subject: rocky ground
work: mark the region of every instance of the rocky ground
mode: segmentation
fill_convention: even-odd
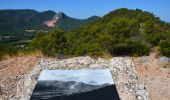
[[[39,59],[35,57],[16,57],[6,60],[0,62],[0,95],[1,93],[0,98],[0,100],[4,100],[2,99],[3,95],[4,95],[9,97],[9,94],[11,94],[10,96],[12,96],[16,93],[17,85],[18,82],[22,77],[24,75],[30,71],[31,71],[31,70],[38,61]]]
[[[48,69],[56,69],[54,70],[61,69],[103,69],[107,68],[111,70],[113,78],[115,81],[119,95],[120,95],[121,100],[168,100],[170,97],[170,68],[168,63],[170,62],[169,58],[163,57],[157,59],[153,56],[140,57],[136,58],[124,57],[115,57],[109,60],[105,60],[101,58],[95,59],[93,59],[87,56],[88,57],[78,57],[67,59],[60,60],[54,59],[45,58],[29,57],[18,57],[7,60],[1,61],[0,64],[0,100],[29,100],[29,98],[33,90],[36,83],[41,70]]]
[[[136,68],[136,69],[140,83],[143,83],[145,87],[147,92],[149,93],[151,100],[170,100],[170,59],[166,58],[167,57],[162,57],[158,59],[155,59],[154,55],[149,56],[136,58],[134,60]]]

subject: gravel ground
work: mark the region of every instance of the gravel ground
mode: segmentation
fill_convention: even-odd
[[[151,100],[170,100],[170,67],[165,68],[161,67],[161,64],[159,63],[159,59],[155,59],[154,55],[149,56],[136,58],[134,60],[135,66],[136,64],[136,69],[138,76],[140,82],[144,83],[146,90],[149,93]]]
[[[0,62],[0,90],[1,88],[0,92],[1,92],[0,94],[3,95],[10,94],[14,94],[16,91],[16,87],[18,82],[22,76],[23,75],[29,72],[34,66],[37,62],[38,62],[39,58],[26,56],[27,57],[16,57],[6,60]]]

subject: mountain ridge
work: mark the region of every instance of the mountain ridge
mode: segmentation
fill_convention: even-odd
[[[64,30],[70,30],[78,27],[86,23],[97,19],[101,17],[96,17],[91,19],[91,17],[90,17],[86,19],[78,19],[67,16],[65,13],[61,12],[57,13],[51,10],[43,11],[42,12],[31,9],[9,9],[5,10],[0,10],[0,35],[5,34],[9,34],[7,35],[14,33],[15,34],[22,33],[20,32],[25,33],[22,31],[26,29],[41,30],[47,30],[49,27],[45,25],[44,24],[45,21],[48,21],[52,19],[55,15],[60,16],[61,21],[58,23],[60,24],[56,23],[52,26],[57,27],[58,27]],[[66,25],[68,27],[63,27]],[[63,20],[65,21],[62,21]],[[65,22],[66,21],[68,22]]]

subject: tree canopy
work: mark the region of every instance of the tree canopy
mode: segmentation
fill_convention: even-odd
[[[97,56],[105,54],[118,55],[123,55],[140,56],[149,54],[151,48],[157,47],[161,48],[159,49],[162,54],[166,56],[170,56],[169,52],[170,52],[169,44],[170,42],[170,25],[162,21],[157,17],[153,14],[139,9],[134,10],[130,10],[125,8],[123,8],[111,12],[100,19],[85,25],[77,29],[70,31],[66,33],[58,30],[49,32],[47,36],[46,35],[46,40],[41,39],[43,40],[41,41],[48,41],[48,42],[46,46],[48,51],[57,53],[58,52],[64,52],[69,55],[73,55],[77,56],[82,55],[93,55]],[[34,39],[33,42],[34,44]]]

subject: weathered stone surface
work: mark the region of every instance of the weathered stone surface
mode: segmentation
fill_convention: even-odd
[[[158,60],[160,64],[165,63],[170,63],[170,58],[163,56],[165,57],[160,57]]]
[[[143,84],[140,84],[138,81],[138,77],[136,73],[134,64],[132,60],[127,58],[116,57],[109,60],[105,60],[100,58],[97,60],[95,60],[87,56],[88,57],[74,57],[76,58],[58,60],[42,59],[36,67],[31,71],[27,74],[22,77],[19,82],[17,86],[17,90],[16,94],[12,97],[10,98],[13,100],[29,100],[30,96],[37,81],[37,79],[41,71],[41,70],[50,69],[58,70],[59,69],[103,69],[107,68],[110,69],[117,88],[121,100],[149,100],[148,94],[146,92]]]
[[[135,59],[136,64],[149,64],[150,63],[152,59],[150,59],[146,56],[141,56],[143,57],[139,57]]]

